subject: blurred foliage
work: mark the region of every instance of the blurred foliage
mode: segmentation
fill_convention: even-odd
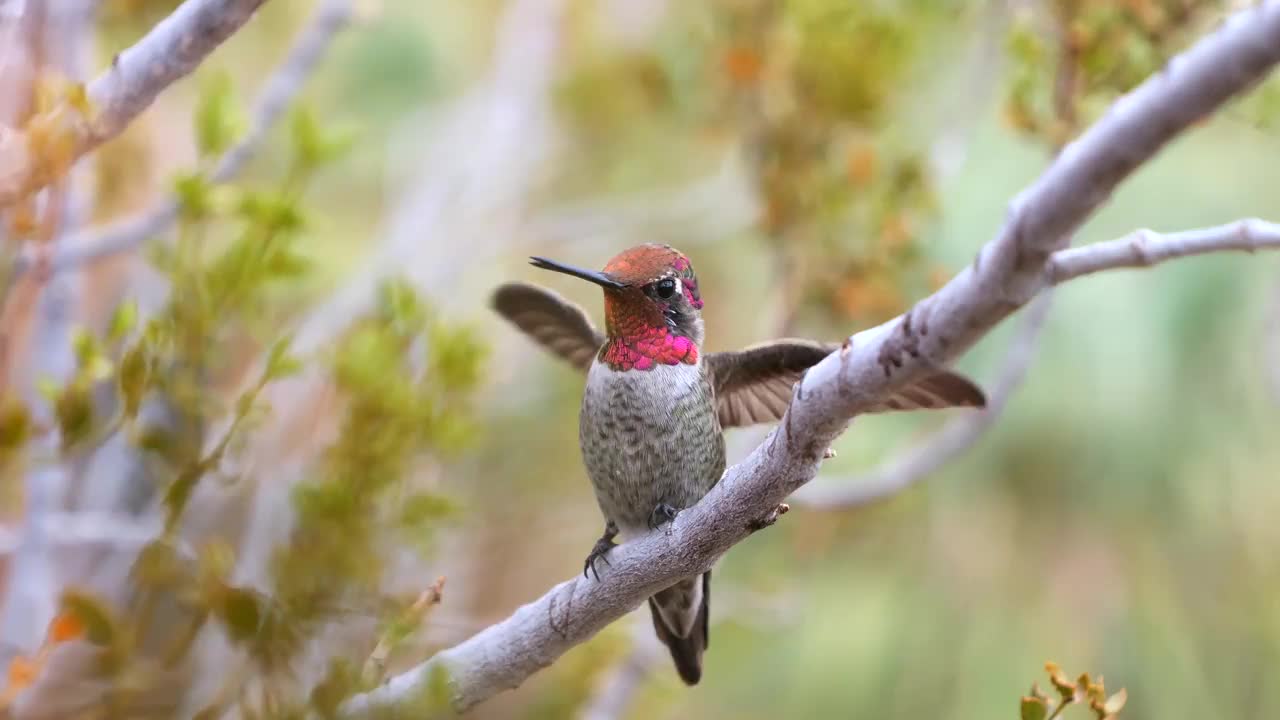
[[[1006,48],[1011,63],[1009,84],[1004,113],[1007,122],[1018,131],[1040,139],[1059,149],[1118,97],[1158,72],[1179,51],[1223,19],[1232,4],[1221,0],[1054,0],[1022,7],[1014,18],[1008,34]],[[1272,81],[1249,103],[1248,115],[1253,122],[1266,126],[1280,116],[1280,83]]]
[[[212,183],[206,174],[247,128],[228,76],[207,77],[192,117],[199,164],[173,182],[180,207],[176,243],[152,245],[152,264],[174,288],[163,308],[144,318],[132,302],[118,306],[101,337],[80,329],[73,340],[77,369],[68,382],[41,386],[52,405],[62,447],[59,457],[26,457],[32,463],[62,461],[122,429],[156,471],[165,510],[165,531],[141,552],[131,574],[135,600],[121,615],[93,595],[70,591],[51,637],[56,643],[78,634],[101,648],[100,679],[114,687],[109,696],[136,692],[130,678],[155,661],[142,650],[159,605],[177,602],[188,618],[164,643],[163,663],[180,663],[207,622],[215,622],[266,685],[261,700],[237,697],[219,700],[257,709],[258,717],[293,717],[314,702],[332,710],[338,700],[366,686],[353,674],[349,686],[336,682],[334,673],[314,698],[285,682],[298,653],[316,641],[325,627],[355,612],[398,624],[398,641],[411,632],[404,600],[383,594],[381,557],[400,544],[429,549],[433,531],[454,512],[453,502],[412,482],[414,468],[429,459],[454,456],[472,437],[471,396],[479,381],[486,348],[470,328],[442,319],[408,282],[393,279],[382,286],[376,311],[355,321],[319,359],[296,358],[280,329],[289,319],[274,300],[280,288],[296,284],[309,270],[305,242],[313,211],[303,203],[309,181],[351,148],[352,136],[326,129],[306,106],[294,111],[288,131],[289,159],[279,179],[262,187]],[[223,477],[223,460],[244,450],[271,409],[264,401],[273,385],[304,372],[323,372],[343,409],[336,437],[295,490],[293,536],[274,558],[274,586],[265,591],[232,583],[236,558],[232,547],[217,538],[193,550],[182,540],[183,518],[199,485],[215,475],[224,482],[275,482],[271,477]],[[0,444],[9,460],[23,455],[32,422],[22,405],[6,405],[0,416]],[[255,377],[228,401],[216,389],[236,382],[244,359],[218,349],[258,347],[262,357]],[[9,669],[9,687],[24,688],[38,673],[39,659],[18,658]],[[176,424],[156,421],[147,410],[169,407],[183,420]],[[115,389],[115,411],[100,406],[103,387]],[[59,630],[74,621],[84,632]]]
[[[826,0],[721,0],[679,5],[651,48],[602,49],[583,39],[585,57],[564,80],[561,102],[578,132],[589,138],[635,132],[636,127],[672,113],[681,131],[690,125],[718,146],[739,143],[747,157],[763,206],[762,230],[781,268],[778,279],[786,288],[785,328],[804,312],[818,311],[835,321],[878,322],[904,310],[906,298],[928,289],[938,273],[923,251],[921,231],[935,213],[933,172],[925,155],[904,141],[893,116],[910,94],[918,56],[932,44],[948,44],[945,29],[968,19],[964,2],[843,3]],[[626,147],[612,142],[592,149],[591,162],[610,162],[609,147]],[[859,239],[852,248],[844,238]]]
[[[214,717],[238,700],[246,677],[271,689],[246,698],[265,717],[328,711],[353,691],[483,627],[577,570],[599,522],[575,445],[580,376],[537,354],[500,323],[471,328],[493,283],[518,274],[514,265],[479,261],[449,270],[468,280],[420,297],[397,280],[381,287],[379,306],[315,356],[297,357],[282,329],[313,299],[324,263],[346,272],[386,218],[384,164],[420,162],[402,138],[432,140],[433,103],[465,95],[486,73],[503,2],[446,4],[388,0],[373,20],[347,35],[314,81],[315,110],[296,113],[234,185],[209,183],[211,162],[245,129],[237,89],[257,86],[308,2],[271,3],[212,65],[162,99],[144,125],[100,152],[98,202],[104,208],[136,207],[141,176],[195,148],[196,166],[172,181],[184,202],[178,243],[152,249],[156,267],[180,292],[156,312],[121,305],[103,329],[76,334],[77,370],[69,382],[42,388],[56,408],[66,457],[81,458],[118,427],[144,450],[167,503],[170,529],[148,546],[133,569],[135,599],[121,608],[83,590],[68,594],[40,652],[12,661],[0,683],[0,707],[36,679],[53,651],[92,639],[107,676],[129,693],[165,680],[200,632],[218,635],[235,648],[237,663],[225,670],[230,693],[201,716]],[[1131,699],[1122,718],[1264,717],[1280,700],[1270,672],[1280,660],[1275,476],[1278,412],[1260,387],[1259,304],[1274,283],[1273,264],[1211,257],[1064,287],[1031,376],[982,444],[897,500],[850,514],[797,510],[720,562],[704,682],[686,690],[662,657],[633,700],[628,717],[841,717],[854,708],[872,717],[1010,718],[1030,673],[1047,656],[1123,678]],[[1217,23],[1228,2],[1141,0],[1025,3],[801,0],[667,3],[649,31],[609,15],[647,0],[570,1],[555,96],[558,150],[529,196],[528,213],[639,188],[678,188],[739,152],[764,210],[756,231],[725,237],[662,235],[696,260],[715,343],[759,341],[763,312],[781,301],[784,320],[831,335],[894,314],[965,262],[1003,220],[1009,199],[1113,100]],[[1112,238],[1141,225],[1173,230],[1274,211],[1276,84],[1273,80],[1145,167],[1080,234],[1080,242]],[[332,439],[293,490],[294,522],[262,588],[238,583],[234,549],[216,540],[191,547],[179,541],[200,489],[273,481],[271,464],[245,477],[231,459],[260,432],[274,387],[316,374],[335,390]],[[485,719],[571,716],[629,648],[622,622],[471,714]],[[824,476],[871,468],[935,419],[861,419]],[[1099,682],[1051,671],[1046,692],[1030,691],[1020,710],[1080,718],[1110,713]],[[46,430],[12,397],[0,403],[0,455],[10,472],[44,461],[30,446]],[[177,3],[117,0],[102,4],[104,54],[137,37]],[[331,630],[366,623],[369,644],[326,656],[320,685],[296,688],[288,673]],[[1000,363],[1010,329],[1003,327],[962,361],[981,379]],[[957,134],[967,161],[944,177],[934,153]],[[60,116],[39,119],[51,168],[58,168]],[[74,106],[78,88],[50,79],[44,108]],[[619,246],[575,237],[584,265],[612,255]],[[450,601],[436,609],[421,585],[448,570]],[[398,558],[431,552],[428,575],[401,577]],[[448,691],[441,673],[415,712],[437,713]],[[449,461],[448,495],[419,469]],[[482,331],[511,352],[483,365]],[[9,217],[21,232],[40,227],[34,206]],[[368,130],[355,139],[331,129],[349,118]],[[146,622],[167,612],[169,633],[157,640]],[[151,410],[169,404],[180,422],[157,424]],[[457,542],[441,553],[443,524],[455,525]],[[172,118],[191,116],[194,130],[173,132]],[[20,495],[0,486],[0,507]]]

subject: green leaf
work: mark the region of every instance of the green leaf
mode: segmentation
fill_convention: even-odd
[[[322,151],[322,141],[320,129],[314,113],[308,106],[298,105],[292,114],[291,121],[292,138],[294,152],[299,162],[305,167],[313,167],[320,162]]]
[[[201,548],[198,560],[201,576],[207,580],[220,581],[226,578],[234,567],[235,559],[234,552],[231,546],[224,541],[214,540],[204,544]]]
[[[447,498],[429,493],[417,493],[405,498],[399,505],[398,511],[400,524],[407,529],[412,530],[424,529],[432,523],[442,520],[456,513],[458,508],[455,503]]]
[[[138,317],[137,303],[131,301],[127,301],[120,304],[113,313],[109,325],[107,338],[114,342],[122,339],[133,330],[137,323]]]
[[[98,597],[75,590],[66,590],[61,597],[62,610],[75,616],[84,627],[86,640],[100,647],[110,645],[118,636],[118,625],[108,605]]]
[[[184,214],[187,218],[195,220],[203,219],[212,214],[215,206],[215,197],[213,191],[213,187],[203,175],[194,172],[181,174],[174,180],[174,191]]]
[[[312,691],[310,697],[311,705],[324,717],[334,716],[339,705],[360,688],[358,676],[352,663],[345,658],[338,657],[331,660],[325,675]]]
[[[93,335],[83,328],[76,328],[72,334],[72,345],[75,356],[79,365],[83,367],[87,365],[92,361],[94,357],[101,354],[98,348],[96,340]]]
[[[0,452],[11,452],[24,446],[30,437],[32,426],[30,414],[26,406],[11,398],[6,398],[0,406]]]
[[[475,387],[480,379],[481,368],[486,355],[486,348],[472,329],[467,327],[449,327],[438,325],[432,328],[429,349],[432,372],[437,380],[446,387],[453,389],[463,389]]]
[[[266,268],[269,274],[275,278],[295,278],[304,274],[313,265],[307,257],[290,248],[282,247],[271,254],[268,260]]]
[[[238,212],[248,221],[273,232],[290,231],[300,229],[304,224],[302,215],[295,201],[277,192],[257,191],[246,191],[239,198]]]
[[[266,376],[271,379],[278,379],[294,375],[302,369],[302,362],[288,352],[293,338],[291,334],[278,339],[272,346],[268,354],[266,366]]]
[[[130,571],[130,578],[141,587],[149,589],[166,588],[171,589],[176,587],[190,576],[187,562],[182,559],[171,541],[161,538],[148,543],[138,555]]]
[[[403,278],[394,278],[386,281],[379,287],[379,305],[381,313],[398,331],[409,334],[415,333],[421,330],[428,317],[427,307],[410,281]]]
[[[232,587],[226,589],[219,607],[217,614],[224,624],[231,640],[235,642],[245,642],[255,637],[261,625],[262,615],[260,595],[250,589]]]
[[[187,455],[188,448],[182,441],[176,432],[160,425],[145,427],[139,434],[136,440],[137,446],[142,450],[156,454],[166,461],[175,465],[189,459]]]
[[[55,415],[61,436],[61,442],[64,449],[69,448],[86,438],[91,431],[94,418],[93,399],[89,388],[76,382],[65,387],[58,396],[54,404]]]
[[[118,388],[123,402],[125,417],[134,418],[138,412],[143,398],[148,388],[149,372],[149,366],[147,354],[143,344],[139,342],[125,352],[121,359],[117,381]]]
[[[235,98],[230,75],[224,72],[213,75],[205,84],[194,115],[195,131],[198,152],[202,158],[220,155],[226,151],[243,131],[244,125],[243,118]]]
[[[164,503],[168,511],[167,524],[172,525],[182,513],[195,487],[203,474],[203,469],[193,466],[182,471],[175,480],[171,483],[164,496]]]
[[[291,123],[293,150],[297,163],[303,168],[314,168],[337,158],[354,144],[355,134],[349,131],[326,132],[321,126],[313,110],[307,106],[299,105],[292,114]]]

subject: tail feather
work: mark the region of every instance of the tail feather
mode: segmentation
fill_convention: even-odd
[[[697,579],[680,583],[649,598],[649,604],[656,633],[660,640],[668,647],[679,675],[687,685],[695,685],[700,681],[702,670],[702,655],[709,646],[709,588],[711,572],[707,571],[701,577],[700,593]],[[690,597],[690,589],[695,591],[697,606],[693,607],[688,601]],[[696,613],[691,622],[687,622],[689,612]]]

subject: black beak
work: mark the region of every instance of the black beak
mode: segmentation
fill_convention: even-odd
[[[569,275],[583,279],[609,289],[624,289],[625,284],[617,281],[602,272],[587,270],[564,264],[544,258],[533,256],[530,263],[536,267]]]

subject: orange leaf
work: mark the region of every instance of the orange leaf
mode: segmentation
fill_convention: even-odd
[[[13,690],[20,690],[25,688],[33,682],[37,675],[39,668],[36,662],[23,656],[17,656],[11,660],[7,672],[8,689]]]
[[[51,622],[48,629],[48,639],[54,643],[60,643],[84,637],[85,631],[83,623],[74,613],[64,612],[54,618]]]
[[[734,81],[741,84],[747,84],[754,83],[759,78],[763,63],[761,56],[755,49],[741,46],[728,48],[723,57],[723,66],[727,75]]]
[[[876,149],[871,142],[857,144],[847,155],[847,172],[850,180],[856,187],[863,187],[869,184],[875,176],[877,163]]]

